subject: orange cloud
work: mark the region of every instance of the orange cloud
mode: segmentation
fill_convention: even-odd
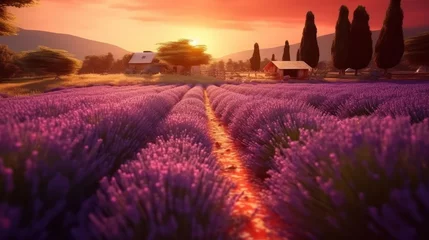
[[[263,21],[279,27],[296,24],[303,24],[306,12],[310,10],[314,12],[316,16],[316,24],[325,25],[334,25],[336,21],[339,7],[343,4],[347,5],[350,10],[350,19],[355,8],[360,4],[365,6],[371,17],[371,24],[374,29],[380,28],[385,15],[385,11],[389,2],[388,0],[351,0],[347,1],[341,0],[302,0],[298,1],[292,0],[273,0],[269,1],[255,0],[251,1],[245,0],[210,0],[204,1],[198,0],[166,1],[154,0],[133,0],[126,3],[118,2],[111,4],[110,8],[126,11],[133,15],[131,18],[142,21],[153,21],[155,20],[172,23],[181,23],[203,25],[207,27],[222,28],[229,28],[243,30],[253,30],[252,23]],[[429,4],[424,0],[403,0],[402,5],[406,16],[404,22],[404,26],[420,26],[429,24],[429,19],[426,13],[429,9]],[[147,14],[154,15],[158,17],[146,17]]]

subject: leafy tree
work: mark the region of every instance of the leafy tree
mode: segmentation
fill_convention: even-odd
[[[287,41],[285,41],[284,52],[283,51],[282,61],[290,61],[290,49],[289,42]]]
[[[8,78],[12,77],[19,71],[19,67],[15,64],[15,53],[8,48],[8,46],[4,45],[0,45],[0,78]]]
[[[12,35],[16,33],[17,29],[12,23],[14,16],[7,11],[7,7],[18,7],[16,8],[26,7],[36,3],[39,0],[1,0],[0,3],[0,36],[3,36]]]
[[[272,54],[271,61],[276,61],[275,56],[275,54]]]
[[[350,37],[350,31],[351,25],[349,19],[349,11],[347,7],[343,5],[340,9],[339,17],[337,21],[336,26],[335,36],[332,45],[331,49],[331,53],[332,61],[335,67],[340,70],[340,75],[345,75],[345,70],[349,67],[348,61],[348,57]]]
[[[404,17],[403,12],[401,5],[401,0],[391,0],[385,18],[379,37],[375,46],[375,61],[378,67],[385,70],[385,75],[389,69],[394,67],[401,62],[404,52],[404,45],[403,22]]]
[[[115,61],[112,66],[110,72],[113,73],[121,73],[125,72],[128,66],[128,63],[132,57],[133,54],[131,53],[127,54],[125,54],[122,58]]]
[[[58,76],[66,75],[74,73],[80,68],[81,62],[66,51],[64,50],[53,49],[46,47],[41,46],[38,50],[30,51],[23,53],[23,56],[18,60],[22,65],[26,71],[34,73],[39,75],[52,74],[56,74],[58,78]]]
[[[270,62],[270,59],[266,58],[264,58],[263,61],[262,60],[260,64],[263,68],[264,67]]]
[[[350,36],[349,55],[349,64],[352,69],[355,69],[355,75],[357,75],[358,70],[367,67],[371,60],[373,52],[372,41],[371,35],[372,35],[369,24],[369,16],[364,6],[358,6],[354,12],[353,20],[351,26]]]
[[[159,47],[157,53],[158,58],[172,65],[179,65],[184,67],[184,72],[190,72],[191,67],[197,65],[208,64],[211,59],[211,55],[204,53],[207,49],[205,45],[200,45],[194,46],[190,44],[191,40],[187,39],[179,39],[181,40],[163,43],[159,43]]]
[[[232,72],[233,70],[233,63],[232,59],[228,59],[227,63],[226,64],[226,69],[228,72]]]
[[[404,56],[410,64],[417,66],[429,66],[429,32],[427,32],[417,36],[409,38],[405,41],[405,52]]]
[[[82,67],[79,71],[79,74],[92,73],[97,73],[99,74],[109,72],[113,66],[114,62],[114,58],[112,54],[108,53],[107,55],[103,55],[97,56],[96,55],[86,56],[83,62]],[[130,57],[131,58],[132,54]]]
[[[310,66],[313,68],[317,67],[317,65],[319,61],[319,49],[317,41],[317,29],[315,23],[315,18],[312,12],[310,10],[308,13],[307,11],[305,26],[303,31],[303,35],[301,40],[300,49],[300,60],[304,61]]]
[[[217,64],[217,69],[221,71],[225,71],[225,62],[222,60],[220,60]]]
[[[237,72],[241,70],[240,69],[239,63],[234,61],[233,64],[233,72]]]
[[[250,60],[251,68],[252,71],[255,71],[255,75],[256,75],[256,71],[259,71],[260,69],[261,60],[259,47],[258,43],[255,43],[254,46],[254,51],[252,56]]]
[[[301,60],[300,57],[300,50],[298,47],[296,57],[296,61],[300,61]]]
[[[241,60],[240,61],[239,59],[238,64],[239,71],[246,71],[245,63]]]

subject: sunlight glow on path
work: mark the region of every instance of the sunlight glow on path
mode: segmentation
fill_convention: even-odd
[[[253,217],[250,220],[239,233],[240,239],[253,240],[270,240],[279,239],[272,236],[272,231],[266,227],[266,218],[268,214],[268,210],[264,207],[258,194],[257,193],[257,187],[252,185],[250,180],[250,176],[241,161],[238,151],[235,147],[233,142],[230,138],[226,128],[220,120],[216,116],[210,104],[206,90],[204,94],[206,110],[209,120],[209,133],[213,142],[213,152],[222,168],[224,176],[228,177],[236,184],[236,188],[232,192],[232,194],[239,194],[244,193],[235,206],[233,214],[238,217],[244,216],[247,218]],[[257,208],[256,215],[252,216]]]

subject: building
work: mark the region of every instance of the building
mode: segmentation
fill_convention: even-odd
[[[291,78],[301,79],[305,79],[309,77],[310,72],[312,68],[306,63],[303,61],[270,61],[263,69],[266,74],[272,76],[277,79],[282,79],[286,76],[289,76]]]
[[[128,67],[131,71],[135,72],[139,72],[143,70],[148,66],[154,63],[157,63],[155,56],[156,54],[153,52],[149,51],[145,51],[143,52],[138,52],[133,54],[129,62],[128,63]]]

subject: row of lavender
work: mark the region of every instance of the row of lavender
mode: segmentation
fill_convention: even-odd
[[[239,93],[247,95],[279,99],[294,100],[298,100],[310,105],[326,113],[343,118],[372,115],[397,117],[406,116],[411,118],[412,122],[420,122],[429,117],[429,84],[404,84],[382,83],[367,84],[363,83],[356,83],[354,84],[285,84],[249,85],[222,85],[223,88]]]
[[[424,120],[420,123],[412,124],[406,116],[395,119],[388,117],[359,117],[344,119],[326,115],[321,111],[300,100],[284,99],[275,97],[271,98],[247,87],[225,86],[221,88],[212,86],[208,88],[209,96],[216,114],[226,123],[232,136],[237,142],[248,166],[261,181],[268,204],[281,218],[286,227],[279,233],[290,239],[429,239],[429,232],[426,227],[429,221],[429,119]]]
[[[5,239],[67,239],[70,227],[80,220],[77,214],[85,205],[86,201],[97,189],[101,178],[114,173],[125,160],[130,158],[142,147],[156,137],[156,128],[159,123],[190,88],[189,86],[171,87],[141,87],[135,86],[124,91],[117,91],[113,88],[97,87],[72,91],[64,95],[50,94],[34,97],[14,98],[1,100],[0,104],[7,109],[0,125],[0,236]],[[68,108],[67,97],[71,100]]]
[[[228,237],[228,230],[231,224],[231,209],[237,198],[229,195],[232,183],[219,175],[219,167],[211,152],[212,145],[208,136],[207,121],[203,99],[203,87],[193,87],[171,111],[157,128],[158,139],[140,151],[136,159],[122,165],[113,177],[105,177],[101,182],[100,188],[94,197],[89,211],[84,211],[82,215],[89,218],[81,220],[81,226],[73,230],[75,239],[207,239],[224,239]]]

